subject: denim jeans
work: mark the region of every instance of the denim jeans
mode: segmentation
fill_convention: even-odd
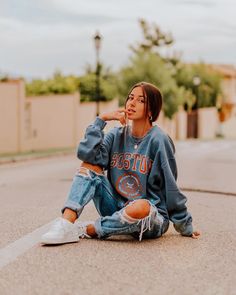
[[[142,219],[135,219],[128,216],[124,210],[128,206],[136,201],[134,200],[127,205],[127,200],[121,197],[113,188],[106,176],[102,174],[98,174],[85,168],[82,168],[75,174],[71,188],[66,202],[62,210],[62,214],[66,208],[68,208],[76,212],[79,218],[85,205],[89,203],[92,199],[100,216],[95,222],[95,230],[99,239],[104,239],[112,235],[122,235],[127,234],[139,239],[156,238],[160,237],[163,233],[167,231],[169,224],[158,211],[157,207],[149,202],[150,206],[150,212],[148,216]]]

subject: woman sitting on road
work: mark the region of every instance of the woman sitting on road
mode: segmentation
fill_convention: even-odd
[[[179,190],[176,183],[177,169],[174,154],[174,145],[171,139],[157,126],[152,126],[158,117],[162,107],[162,97],[160,91],[153,84],[142,82],[133,86],[126,100],[125,108],[109,113],[103,114],[96,118],[95,122],[87,128],[84,139],[80,142],[77,154],[79,159],[83,161],[74,178],[68,198],[62,210],[62,217],[57,219],[48,232],[42,236],[41,243],[46,244],[59,244],[79,241],[79,237],[93,237],[104,239],[113,235],[131,235],[139,240],[151,238],[159,238],[168,230],[169,220],[173,222],[175,228],[181,235],[196,238],[201,234],[197,231],[193,231],[192,218],[185,204],[187,199]],[[95,222],[80,222],[79,218],[84,207],[88,204],[92,199],[100,216]],[[118,120],[123,126],[114,128],[104,136],[103,128],[109,120]],[[131,126],[126,125],[128,119],[132,122]],[[107,169],[107,177],[103,174]]]

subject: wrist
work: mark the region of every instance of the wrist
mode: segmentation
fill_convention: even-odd
[[[99,129],[102,129],[100,130],[104,129],[104,128],[106,125],[107,124],[105,120],[104,122],[103,118],[102,120],[100,116],[97,116],[94,122],[95,125],[99,127]]]
[[[104,114],[100,115],[99,114],[99,118],[104,121],[107,121],[108,119],[106,115]]]

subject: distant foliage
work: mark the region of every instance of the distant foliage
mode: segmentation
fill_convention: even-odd
[[[185,91],[184,87],[178,87],[175,80],[172,76],[171,72],[166,65],[166,63],[159,56],[154,53],[141,51],[136,53],[131,59],[129,65],[121,69],[120,74],[119,85],[120,103],[124,104],[127,95],[131,87],[136,83],[141,81],[145,81],[157,85],[160,89],[164,98],[164,105],[163,107],[165,116],[171,118],[176,111],[178,110],[178,106],[182,104]]]
[[[79,85],[79,81],[77,77],[73,76],[64,76],[58,71],[54,73],[53,77],[47,80],[42,80],[36,79],[29,83],[26,83],[26,95],[29,96],[49,95],[52,94],[63,94],[74,93],[79,90],[78,89]]]
[[[117,95],[117,78],[115,74],[110,71],[110,69],[103,69],[103,67],[101,64],[100,86],[100,101],[108,101],[113,99],[118,96]],[[81,96],[81,101],[96,101],[96,74],[90,70],[88,70],[86,74],[82,76],[79,77],[80,85],[79,84],[79,89]]]
[[[95,94],[96,82],[96,76],[94,72],[88,71],[85,75],[81,76],[74,76],[72,75],[68,76],[64,76],[57,70],[51,79],[43,80],[38,79],[31,82],[26,83],[26,96],[35,96],[55,94],[67,94],[74,93],[79,91],[81,96],[81,101],[95,101],[96,97]],[[116,77],[111,73],[107,70],[107,71],[101,74],[100,81],[100,89],[101,87],[100,96],[100,101],[107,101],[113,99],[116,95]]]
[[[188,109],[195,109],[199,108],[217,106],[218,101],[222,94],[221,85],[221,81],[222,77],[208,65],[202,63],[191,65],[182,64],[178,68],[175,77],[178,85],[184,87],[191,93],[194,98],[191,102],[193,103],[189,103],[187,96],[185,99],[185,106]],[[198,78],[198,84],[194,83],[194,79]]]
[[[173,44],[174,40],[171,33],[165,33],[161,30],[159,26],[157,26],[154,22],[153,24],[149,24],[146,20],[141,18],[140,20],[139,18],[139,24],[142,32],[143,38],[142,42],[137,42],[136,45],[131,45],[130,47],[133,52],[140,52],[140,50],[146,51],[150,52],[151,51],[156,53],[160,55],[160,48],[165,47]]]
[[[7,82],[9,80],[9,76],[7,74],[0,72],[0,82]]]

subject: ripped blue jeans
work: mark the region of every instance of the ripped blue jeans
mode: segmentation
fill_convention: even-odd
[[[84,206],[92,200],[100,216],[95,222],[95,228],[98,238],[103,239],[113,235],[122,235],[127,234],[139,239],[139,240],[151,238],[157,238],[167,231],[169,224],[158,211],[156,206],[155,206],[149,202],[150,206],[150,212],[148,216],[142,219],[135,219],[127,215],[124,209],[135,201],[135,200],[127,204],[125,200],[114,190],[106,176],[103,174],[98,174],[85,168],[80,168],[74,176],[72,185],[66,202],[62,210],[62,214],[66,208],[68,208],[76,212],[78,217],[80,216],[83,210]]]

